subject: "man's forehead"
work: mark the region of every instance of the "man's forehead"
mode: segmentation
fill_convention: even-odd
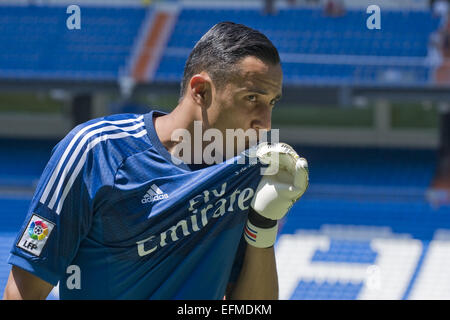
[[[265,63],[258,59],[253,57],[246,57],[240,62],[239,67],[239,76],[241,85],[248,87],[259,86],[266,88],[274,91],[281,92],[282,86],[282,70],[280,64],[274,65]]]

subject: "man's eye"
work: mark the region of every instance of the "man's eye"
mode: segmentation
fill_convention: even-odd
[[[252,102],[255,102],[256,100],[256,95],[250,95],[246,97],[248,98],[247,99]]]

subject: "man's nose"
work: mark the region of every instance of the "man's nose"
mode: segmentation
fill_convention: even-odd
[[[257,114],[255,119],[252,121],[251,125],[252,129],[257,130],[270,130],[271,128],[271,117],[272,113],[270,108],[265,109],[267,110],[262,111]]]

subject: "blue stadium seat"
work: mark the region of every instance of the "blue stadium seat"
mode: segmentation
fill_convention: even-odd
[[[424,58],[427,54],[428,38],[431,32],[437,29],[439,21],[431,16],[430,12],[413,11],[409,12],[383,10],[382,30],[369,30],[365,27],[367,16],[364,10],[349,10],[343,17],[333,18],[324,16],[320,9],[281,9],[275,16],[265,16],[257,9],[243,9],[239,10],[226,8],[214,9],[196,9],[186,8],[181,11],[173,32],[168,42],[167,47],[155,76],[155,81],[181,80],[181,72],[176,70],[182,65],[177,59],[184,61],[195,44],[206,31],[216,23],[222,21],[232,21],[245,24],[261,31],[267,35],[277,47],[281,55],[289,54],[361,56],[403,58],[407,57]],[[319,61],[311,66],[303,62],[282,62],[285,67],[285,83],[292,84],[312,83],[321,84],[364,84],[383,83],[387,81],[383,74],[393,68],[389,64],[372,66],[368,63],[340,65],[336,64],[324,65]],[[405,84],[423,84],[431,81],[429,67],[415,66],[400,66],[395,68],[396,72],[405,75]],[[185,55],[172,49],[184,49]]]
[[[118,78],[120,68],[125,66],[127,57],[131,55],[131,50],[147,9],[143,8],[82,7],[81,30],[68,30],[66,26],[66,7],[26,6],[17,6],[5,5],[0,7],[0,42],[4,44],[0,53],[0,77],[7,78],[20,76],[24,78],[42,77],[47,78],[70,78],[114,80]]]

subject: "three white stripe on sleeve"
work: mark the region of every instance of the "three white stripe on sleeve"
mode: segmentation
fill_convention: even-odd
[[[102,141],[108,140],[119,139],[132,136],[138,138],[143,136],[147,133],[144,126],[143,116],[131,119],[111,121],[103,120],[85,127],[78,132],[72,139],[59,161],[52,174],[40,199],[41,203],[45,204],[51,195],[50,201],[48,205],[49,209],[53,210],[56,204],[56,213],[60,215],[64,201],[83,166],[86,160],[89,151]],[[90,131],[77,143],[78,140],[84,133],[93,128],[98,127],[105,124],[110,124],[107,126],[101,127],[94,130]],[[67,181],[65,181],[70,171],[75,164],[75,168]],[[78,157],[85,146],[86,146],[80,159],[77,161]],[[130,124],[130,126],[118,127],[119,124]],[[140,132],[129,133],[138,129],[144,127]],[[98,134],[99,136],[88,142],[91,137]],[[63,164],[69,155],[71,154],[67,164]],[[120,130],[120,132],[111,134],[110,131]],[[63,186],[64,186],[61,197],[57,200],[60,193]],[[56,188],[51,194],[51,192],[57,182]],[[62,171],[61,175],[58,180],[59,174]],[[73,149],[76,143],[75,151]]]

